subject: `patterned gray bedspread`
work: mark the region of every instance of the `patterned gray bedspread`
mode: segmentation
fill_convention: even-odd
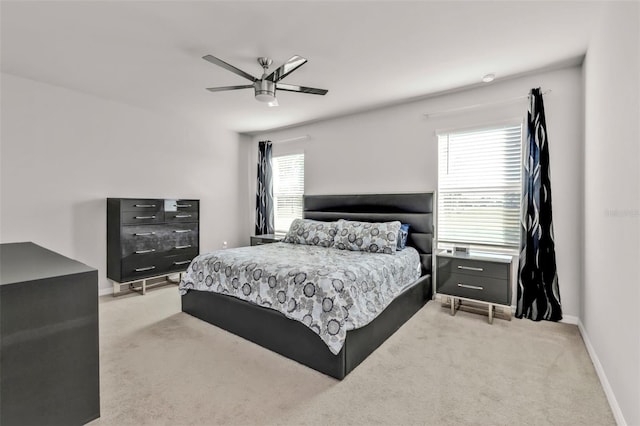
[[[420,277],[420,264],[418,252],[410,246],[392,255],[285,243],[274,243],[257,246],[222,250],[200,255],[194,259],[184,275],[179,287],[181,295],[190,289],[215,292],[233,296],[261,306],[278,310],[287,317],[301,322],[318,334],[334,355],[340,352],[348,330],[359,328],[369,323],[380,313],[410,284]]]

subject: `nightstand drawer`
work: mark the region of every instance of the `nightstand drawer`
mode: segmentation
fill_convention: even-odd
[[[439,269],[438,274],[437,293],[488,302],[504,305],[510,305],[509,294],[509,283],[508,279],[500,279],[455,273],[449,274],[444,274]]]
[[[255,246],[260,245],[273,243],[281,241],[282,239],[281,237],[277,237],[272,234],[265,234],[263,235],[251,236],[251,243],[250,241],[251,246]]]
[[[439,273],[450,274],[454,274],[454,273],[471,275],[479,277],[488,277],[506,280],[509,278],[510,264],[471,259],[456,258],[450,257],[438,257],[438,269]]]

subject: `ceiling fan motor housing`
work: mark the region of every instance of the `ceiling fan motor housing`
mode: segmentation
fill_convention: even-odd
[[[255,92],[255,98],[260,101],[265,102],[271,102],[275,97],[276,84],[274,82],[264,79],[254,82]]]

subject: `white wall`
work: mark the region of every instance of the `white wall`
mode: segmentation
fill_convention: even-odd
[[[437,151],[436,130],[489,124],[510,119],[522,120],[526,113],[527,99],[513,101],[514,97],[525,97],[531,88],[541,86],[543,90],[552,90],[545,98],[550,145],[557,260],[563,310],[566,316],[579,316],[579,294],[581,282],[581,245],[582,220],[581,216],[583,179],[582,174],[582,136],[583,120],[582,77],[579,66],[508,80],[465,91],[287,129],[254,135],[254,147],[257,140],[268,139],[274,141],[273,154],[303,150],[305,154],[305,194],[354,193],[373,193],[431,191],[437,189]],[[438,114],[425,118],[424,113],[437,112],[475,105],[496,102],[491,106],[452,113]],[[308,140],[279,144],[278,140],[283,140],[309,134]],[[255,163],[254,148],[248,162],[251,168]]]
[[[603,7],[600,24],[593,33],[584,66],[585,88],[585,212],[584,234],[585,242],[584,281],[581,322],[605,375],[605,389],[609,386],[615,397],[612,406],[619,422],[640,426],[640,175],[639,171],[640,61],[640,4],[636,2],[607,4]]]
[[[201,251],[207,251],[221,247],[225,239],[231,246],[243,244],[248,237],[242,228],[246,222],[238,212],[246,211],[245,199],[238,196],[240,190],[246,191],[247,177],[239,175],[239,164],[245,162],[246,154],[240,155],[243,144],[236,133],[217,129],[202,123],[195,123],[14,76],[3,73],[1,107],[1,179],[0,242],[31,241],[99,269],[100,289],[107,289],[110,285],[106,278],[106,197],[137,197],[196,198],[201,200]]]

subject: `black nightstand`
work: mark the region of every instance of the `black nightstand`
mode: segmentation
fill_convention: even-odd
[[[436,255],[437,274],[436,279],[436,293],[448,296],[451,303],[451,314],[454,315],[461,299],[488,305],[489,324],[493,322],[494,305],[502,306],[508,313],[508,319],[511,320],[511,266],[512,256],[493,254],[456,254],[441,252]]]
[[[253,246],[261,245],[266,244],[278,242],[282,240],[283,236],[271,234],[263,234],[261,235],[251,236],[251,240],[250,245]]]

